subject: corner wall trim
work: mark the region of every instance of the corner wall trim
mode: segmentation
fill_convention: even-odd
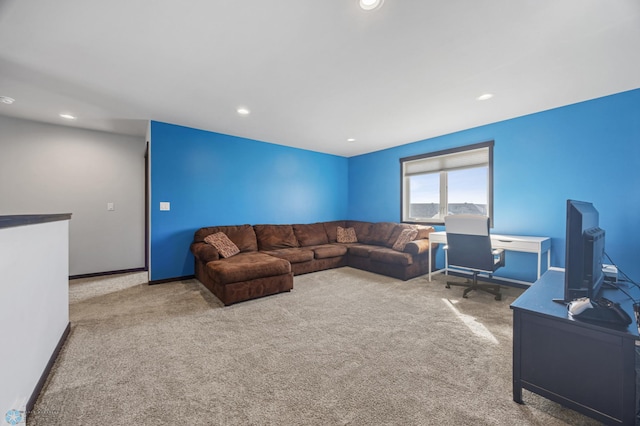
[[[94,273],[82,274],[69,276],[70,280],[95,277],[112,275],[119,274],[139,272],[143,272],[149,270],[142,266],[141,268],[137,268],[121,270],[110,271]]]
[[[69,322],[66,327],[44,370],[31,395],[26,405],[26,413],[27,419],[30,412],[32,412],[36,402],[53,367],[56,360],[66,341],[71,329],[71,323]]]
[[[187,276],[177,277],[158,280],[150,280],[148,284],[151,285],[160,284],[178,281],[185,280],[187,280],[195,278],[195,275],[189,275]]]

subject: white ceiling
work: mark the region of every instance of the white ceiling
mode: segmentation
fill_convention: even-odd
[[[345,156],[361,154],[640,87],[640,0],[386,0],[380,10],[362,11],[357,0],[60,0],[0,0],[0,95],[16,98],[14,105],[0,104],[0,114],[66,125],[57,115],[65,111],[79,116],[73,126],[144,136],[148,119],[156,120],[279,144]],[[242,117],[236,113],[237,106],[248,106],[252,114]],[[496,95],[486,102],[475,99],[486,91]]]

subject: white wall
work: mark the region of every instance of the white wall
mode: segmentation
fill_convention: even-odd
[[[0,116],[0,215],[58,213],[73,213],[70,225],[70,275],[76,275],[139,268],[144,267],[144,152],[146,142],[144,138],[65,127]],[[115,203],[115,211],[106,211],[109,202]]]
[[[68,279],[68,258],[69,220],[59,221],[0,229],[0,300],[2,304],[0,311],[0,334],[3,344],[0,356],[0,423],[4,424],[5,413],[12,409],[23,411],[69,322]]]

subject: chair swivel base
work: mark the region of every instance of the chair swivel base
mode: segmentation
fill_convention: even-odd
[[[491,294],[495,296],[495,300],[499,301],[502,300],[502,295],[500,291],[500,286],[496,284],[482,284],[477,282],[477,280],[473,280],[473,282],[466,282],[464,283],[447,281],[446,288],[450,288],[451,285],[455,286],[459,286],[466,287],[463,293],[463,298],[468,298],[468,293],[474,290],[483,291]]]

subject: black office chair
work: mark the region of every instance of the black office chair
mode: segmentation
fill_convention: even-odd
[[[446,287],[450,289],[450,285],[467,287],[462,294],[465,299],[471,290],[481,290],[494,295],[496,300],[501,300],[500,286],[496,284],[478,283],[478,274],[482,272],[491,275],[499,268],[505,265],[505,255],[502,249],[492,249],[489,231],[489,220],[487,216],[461,214],[445,216],[445,224],[447,240],[447,244],[445,248],[447,267],[451,266],[472,271],[473,275],[472,281],[464,283],[456,282],[447,282]]]

